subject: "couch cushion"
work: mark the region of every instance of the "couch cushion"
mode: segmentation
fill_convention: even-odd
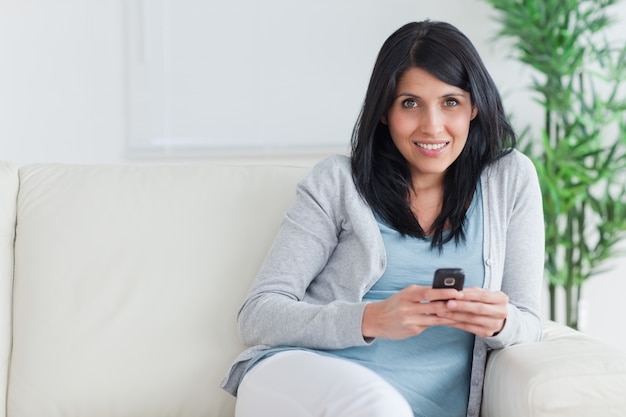
[[[306,174],[307,168],[202,166],[81,166],[49,165],[20,168],[17,237],[15,245],[14,339],[7,408],[10,416],[232,416],[234,400],[218,388],[221,378],[240,349],[234,318],[241,302],[274,237],[283,214],[295,194],[295,183]]]
[[[15,166],[8,163],[0,162],[0,376],[0,392],[6,392],[8,379],[9,359],[11,347],[11,305],[13,274],[13,250],[16,221],[16,204],[18,188],[18,172]],[[6,395],[0,395],[0,416],[6,416]]]

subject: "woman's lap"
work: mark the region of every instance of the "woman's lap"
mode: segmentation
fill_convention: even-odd
[[[365,367],[345,359],[328,356],[307,351],[291,350],[281,352],[263,360],[250,370],[243,379],[239,387],[235,417],[267,416],[278,417],[378,417],[386,416],[403,417],[414,417],[411,408],[402,395],[386,381],[374,372]]]

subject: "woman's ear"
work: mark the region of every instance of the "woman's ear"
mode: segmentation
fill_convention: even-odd
[[[473,119],[477,116],[478,110],[477,106],[474,104],[472,107],[472,108],[471,120],[475,120]]]
[[[386,125],[388,124],[388,123],[386,114],[383,114],[381,117],[380,122]]]

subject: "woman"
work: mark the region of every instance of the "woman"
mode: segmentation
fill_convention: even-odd
[[[351,157],[333,156],[319,163],[299,185],[295,201],[285,217],[274,244],[238,315],[241,340],[252,347],[241,354],[222,386],[238,396],[236,416],[478,416],[487,351],[540,338],[541,324],[538,312],[543,265],[543,221],[541,199],[536,173],[529,160],[513,148],[516,139],[502,108],[500,96],[472,43],[454,27],[446,23],[426,21],[404,25],[386,40],[377,59],[360,116],[353,134]],[[467,276],[464,290],[431,288],[435,269],[460,266]]]

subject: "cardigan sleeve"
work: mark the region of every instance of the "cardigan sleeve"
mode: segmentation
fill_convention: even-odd
[[[491,182],[495,181],[494,192],[491,197],[499,212],[490,214],[491,218],[495,218],[491,227],[493,251],[499,252],[500,268],[495,269],[502,275],[492,278],[496,281],[501,280],[501,290],[509,296],[508,315],[503,331],[485,341],[492,348],[501,348],[518,343],[539,341],[541,336],[540,305],[545,257],[544,223],[541,192],[536,171],[531,161],[517,150],[498,162],[497,174],[491,176]]]
[[[346,281],[340,274],[347,271],[333,271],[335,279],[323,281],[320,277],[321,272],[328,269],[329,261],[335,252],[345,230],[346,217],[344,189],[350,186],[352,180],[349,170],[339,169],[336,157],[327,159],[316,165],[308,176],[298,185],[295,201],[285,216],[274,242],[238,314],[240,338],[246,345],[297,346],[320,349],[334,349],[367,344],[362,335],[361,326],[365,303],[361,301],[357,291],[341,291],[342,280]],[[347,293],[355,293],[351,300]]]

